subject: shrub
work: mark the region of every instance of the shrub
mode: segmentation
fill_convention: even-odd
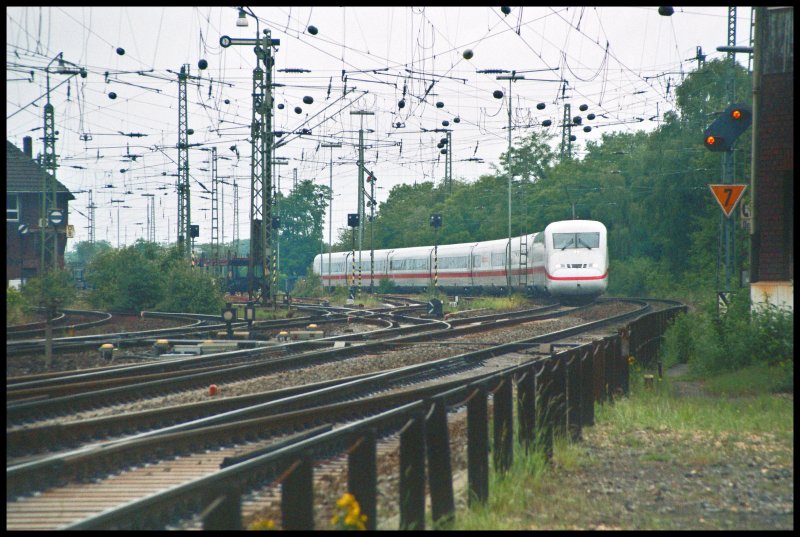
[[[23,295],[18,289],[8,287],[6,291],[7,317],[7,325],[20,324],[25,323],[25,315],[23,310],[24,302]]]
[[[793,312],[768,305],[751,306],[749,291],[745,289],[731,295],[732,299],[726,312],[718,316],[716,303],[708,302],[696,313],[678,317],[666,331],[663,352],[666,364],[688,363],[692,374],[704,375],[741,370],[748,367],[763,365],[775,368],[781,368],[785,375],[793,373]]]
[[[292,290],[292,295],[299,297],[319,297],[322,293],[322,283],[319,275],[316,274],[309,271],[308,275],[304,278],[297,280],[297,281]]]
[[[74,300],[77,293],[69,270],[52,270],[41,276],[30,278],[26,283],[22,289],[22,296],[28,307],[35,307],[39,306],[48,307],[62,307],[67,306]]]
[[[203,271],[193,269],[184,262],[178,261],[172,264],[167,274],[164,289],[163,299],[156,304],[156,308],[161,311],[215,314],[219,314],[225,303],[217,282],[211,275]]]
[[[395,292],[395,283],[389,279],[384,277],[380,279],[378,284],[377,291],[380,294],[391,294]]]

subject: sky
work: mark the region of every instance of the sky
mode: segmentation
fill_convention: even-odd
[[[582,115],[582,126],[572,126],[574,156],[581,158],[587,141],[599,141],[603,134],[652,130],[676,104],[675,87],[698,66],[698,46],[708,61],[726,56],[715,48],[727,44],[728,7],[676,7],[671,17],[660,16],[657,7],[511,7],[508,15],[498,7],[321,6],[247,8],[248,27],[238,27],[239,9],[234,7],[75,7],[6,7],[7,59],[7,139],[22,149],[23,137],[32,136],[34,158],[41,150],[49,67],[49,99],[55,110],[57,177],[77,197],[70,205],[69,221],[76,229],[68,248],[88,238],[89,195],[95,206],[95,239],[126,246],[146,236],[148,199],[155,203],[155,241],[165,244],[176,241],[178,212],[177,190],[179,113],[177,75],[188,64],[187,113],[193,147],[189,152],[192,224],[200,224],[200,242],[211,242],[211,148],[216,148],[220,195],[220,240],[230,242],[234,235],[234,182],[238,185],[238,227],[240,240],[249,235],[251,94],[256,56],[251,45],[220,46],[220,36],[249,40],[267,28],[280,43],[274,49],[274,131],[284,132],[273,155],[287,162],[275,167],[282,194],[290,195],[295,178],[333,187],[332,219],[326,215],[324,241],[347,225],[347,213],[357,213],[359,129],[363,129],[365,166],[376,175],[376,201],[381,204],[395,185],[444,181],[446,157],[438,146],[447,128],[451,130],[452,177],[471,182],[500,168],[500,156],[508,150],[509,104],[512,139],[517,140],[535,131],[549,135],[554,149],[559,150],[566,104],[572,117]],[[738,7],[735,45],[750,45],[750,7]],[[87,77],[58,73],[58,54],[68,66],[85,68]],[[747,54],[736,59],[747,66]],[[513,74],[518,80],[497,79]]]

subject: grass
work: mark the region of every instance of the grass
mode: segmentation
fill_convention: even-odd
[[[793,392],[793,370],[786,370],[786,366],[768,366],[764,364],[757,364],[745,368],[739,371],[725,373],[708,380],[707,386],[710,391],[719,395],[736,396],[754,395],[767,392]],[[793,366],[793,362],[788,362],[787,366]]]
[[[596,405],[595,426],[584,430],[584,435],[592,440],[573,444],[561,439],[554,445],[554,465],[546,465],[541,452],[523,456],[519,446],[515,445],[513,468],[504,478],[492,473],[488,503],[457,514],[452,530],[492,529],[505,530],[557,529],[730,529],[725,517],[692,518],[679,507],[691,499],[695,503],[733,501],[726,495],[701,488],[676,494],[671,501],[680,508],[672,516],[663,514],[646,501],[655,493],[636,488],[648,483],[673,479],[678,483],[696,467],[702,472],[714,467],[733,467],[744,457],[767,457],[771,464],[793,468],[793,402],[791,398],[768,393],[769,382],[753,381],[755,372],[745,370],[707,380],[709,385],[717,387],[715,392],[681,397],[676,396],[668,378],[658,383],[655,389],[645,391],[640,378],[632,377],[631,395],[612,404]],[[717,396],[712,393],[736,393],[735,397]]]

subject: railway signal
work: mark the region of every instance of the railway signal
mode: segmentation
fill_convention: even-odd
[[[711,151],[718,152],[729,151],[737,138],[749,127],[752,122],[752,111],[748,106],[734,103],[728,106],[725,110],[704,132],[704,145]]]

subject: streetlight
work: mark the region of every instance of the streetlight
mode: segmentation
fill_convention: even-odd
[[[55,209],[57,202],[56,160],[55,147],[56,134],[54,124],[54,108],[50,101],[50,67],[57,59],[59,64],[56,72],[60,74],[73,75],[79,74],[84,78],[88,75],[84,68],[67,68],[66,63],[73,67],[79,66],[63,60],[63,52],[59,52],[45,67],[46,77],[46,91],[47,101],[44,107],[44,124],[42,165],[49,173],[42,174],[42,207],[40,227],[41,237],[41,264],[40,268],[42,275],[46,270],[46,234],[48,209]],[[58,268],[58,232],[54,225],[53,234],[53,267]],[[48,205],[47,192],[47,184],[48,176],[52,181],[52,189],[50,202]]]
[[[342,148],[342,145],[339,141],[334,143],[322,143],[320,147],[327,148],[331,148],[330,154],[329,175],[329,230],[328,275],[329,288],[331,285],[331,266],[332,244],[332,197],[333,199],[332,190],[332,151],[334,147]],[[320,270],[320,276],[322,276],[322,270]]]
[[[244,27],[248,26],[247,14],[256,19],[257,34],[255,39],[239,38],[221,36],[219,42],[222,49],[234,45],[253,46],[257,59],[253,74],[253,99],[251,143],[251,198],[250,213],[251,229],[250,254],[248,268],[248,296],[252,300],[256,286],[255,269],[258,262],[262,267],[262,275],[257,287],[261,294],[260,299],[265,303],[274,296],[269,280],[269,254],[272,247],[272,235],[269,229],[271,218],[271,206],[270,202],[272,179],[270,164],[272,159],[273,145],[272,118],[272,77],[273,59],[271,53],[271,47],[280,45],[280,39],[272,39],[270,30],[265,30],[261,38],[259,19],[249,7],[239,7],[237,26]],[[261,225],[256,224],[260,219]]]

